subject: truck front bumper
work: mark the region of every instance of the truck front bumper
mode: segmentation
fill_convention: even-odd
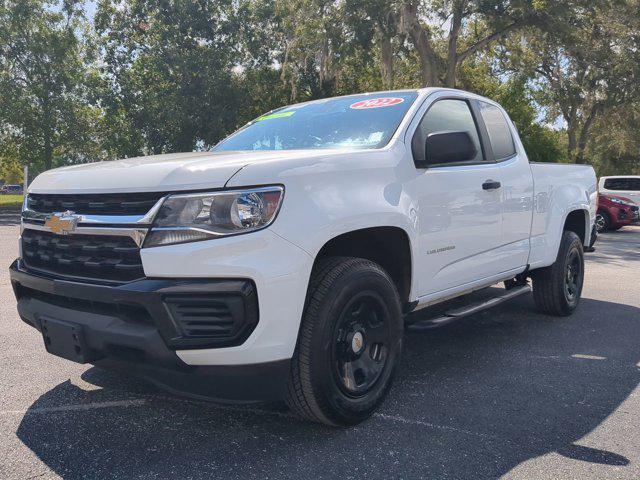
[[[170,390],[196,397],[235,402],[270,401],[282,398],[288,375],[289,359],[281,359],[252,363],[212,365],[188,365],[176,352],[203,352],[242,348],[259,323],[259,308],[254,281],[241,279],[146,279],[117,286],[72,282],[25,271],[18,260],[10,266],[10,277],[18,303],[18,312],[23,321],[40,331],[49,352],[77,362],[118,369],[147,379]],[[198,321],[198,315],[203,315],[203,310],[220,314],[216,321],[204,324]]]

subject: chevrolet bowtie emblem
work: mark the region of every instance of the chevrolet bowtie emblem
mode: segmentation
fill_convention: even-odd
[[[71,211],[68,211],[60,213],[55,213],[48,217],[44,224],[45,227],[49,228],[51,232],[60,235],[66,235],[75,230],[77,226],[80,216],[76,215]]]

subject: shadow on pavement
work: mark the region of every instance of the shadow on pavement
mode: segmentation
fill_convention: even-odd
[[[585,298],[575,315],[561,320],[531,313],[533,303],[527,295],[497,310],[482,313],[436,331],[406,334],[403,359],[396,384],[380,413],[364,424],[352,429],[329,429],[295,420],[286,410],[275,407],[223,407],[171,397],[136,380],[92,368],[85,372],[80,386],[65,381],[39,398],[24,416],[16,434],[48,467],[64,478],[366,478],[414,478],[418,477],[497,478],[527,460],[552,451],[579,461],[625,467],[630,461],[621,455],[577,444],[580,439],[597,427],[630,395],[640,381],[640,308]],[[46,409],[79,404],[87,406],[53,411]]]
[[[614,453],[578,445],[569,445],[569,446],[558,449],[557,452],[565,457],[586,462],[615,466],[625,466],[630,463],[628,459],[620,455]]]

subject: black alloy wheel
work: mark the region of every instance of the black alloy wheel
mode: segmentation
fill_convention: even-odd
[[[540,312],[557,316],[568,316],[577,308],[581,297],[584,280],[584,256],[583,243],[580,237],[573,231],[565,231],[563,233],[556,260],[552,265],[531,271],[531,277],[533,281],[533,295],[536,306]]]
[[[577,248],[573,248],[569,253],[566,261],[565,288],[565,293],[567,301],[571,304],[576,303],[582,291],[583,275],[583,265],[581,256],[579,251]]]
[[[364,292],[352,299],[345,307],[336,325],[332,357],[332,361],[337,382],[341,390],[347,395],[354,397],[365,395],[378,381],[385,367],[390,340],[389,335],[389,319],[383,306],[381,297],[374,292]]]
[[[598,212],[595,219],[595,226],[598,233],[604,233],[610,229],[610,219],[607,213],[602,212]]]
[[[366,259],[351,257],[329,257],[318,261],[311,276],[307,301],[292,362],[286,397],[286,402],[295,413],[309,420],[332,426],[344,426],[355,425],[369,418],[382,403],[390,390],[401,351],[404,324],[400,299],[397,288],[390,276],[379,264]]]

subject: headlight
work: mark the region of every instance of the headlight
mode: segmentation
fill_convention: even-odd
[[[144,248],[203,240],[250,232],[264,228],[273,222],[281,205],[284,189],[279,185],[255,189],[172,195],[166,198],[156,216],[151,230],[147,235]]]
[[[629,203],[619,199],[620,198],[610,198],[609,200],[618,205],[622,205],[624,207],[631,207],[636,206],[632,203]]]

